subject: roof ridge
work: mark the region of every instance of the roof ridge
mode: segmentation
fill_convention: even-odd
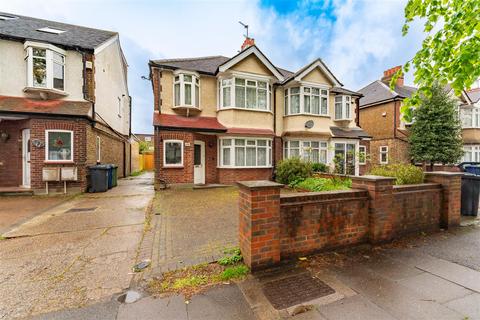
[[[183,58],[162,59],[156,59],[151,61],[158,62],[176,62],[187,61],[200,60],[204,60],[218,58],[225,58],[230,59],[230,58],[225,56],[219,55],[216,55],[212,56],[203,56],[199,57]]]
[[[400,94],[399,94],[394,90],[393,90],[388,86],[386,84],[379,80],[374,80],[377,82],[381,84],[384,88],[397,95],[400,96]]]
[[[114,34],[120,34],[116,31],[113,31],[104,29],[94,28],[76,24],[69,23],[58,21],[44,19],[31,16],[20,15],[18,14],[1,11],[0,10],[0,14],[4,14],[13,16],[21,18],[26,18],[33,19],[49,23],[61,24],[62,25],[75,27],[99,31],[108,32]]]

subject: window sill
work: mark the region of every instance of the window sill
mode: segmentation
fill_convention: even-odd
[[[24,92],[29,93],[35,93],[39,94],[44,98],[42,95],[46,95],[46,98],[64,97],[69,96],[67,92],[56,89],[50,88],[34,87],[30,87],[28,86],[23,89]]]
[[[62,160],[46,160],[45,159],[44,164],[73,164],[76,163],[72,160],[60,161]]]
[[[237,166],[217,166],[218,169],[270,169],[274,167],[272,166]]]
[[[353,119],[333,119],[333,121],[344,122],[349,121],[353,121]]]
[[[163,168],[171,168],[180,169],[185,167],[182,165],[165,165],[164,163]]]
[[[248,111],[256,112],[267,113],[273,114],[274,113],[270,110],[251,109],[246,108],[228,107],[225,107],[217,109],[217,113],[218,112],[229,110],[233,110]]]
[[[328,118],[332,118],[328,115],[323,115],[313,114],[303,113],[299,113],[297,114],[290,114],[282,116],[284,117],[289,117],[302,116],[313,117]]]

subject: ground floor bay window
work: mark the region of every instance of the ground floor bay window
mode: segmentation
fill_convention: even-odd
[[[284,142],[284,158],[299,157],[307,161],[314,163],[327,163],[328,145],[327,141],[299,140],[288,140]]]
[[[258,138],[243,138],[223,137],[219,139],[219,167],[224,168],[268,168],[272,166],[272,139]]]
[[[463,148],[464,152],[464,156],[463,157],[462,162],[480,162],[480,145],[464,145]]]

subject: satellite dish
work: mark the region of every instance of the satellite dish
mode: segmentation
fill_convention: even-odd
[[[309,129],[313,128],[314,124],[314,121],[312,120],[308,120],[305,124],[305,128]]]

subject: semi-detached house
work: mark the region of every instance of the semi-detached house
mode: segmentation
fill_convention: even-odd
[[[130,170],[130,99],[127,84],[127,64],[120,45],[119,36],[116,32],[106,31],[0,12],[0,187],[4,190],[26,190],[45,193],[46,185],[45,180],[58,180],[49,182],[50,190],[63,190],[64,180],[69,180],[66,187],[71,190],[84,191],[87,185],[87,167],[100,162],[117,164],[119,177],[128,175]]]
[[[200,184],[211,183],[232,183],[243,180],[273,179],[275,164],[282,159],[297,156],[333,167],[335,157],[340,171],[358,175],[362,170],[368,135],[358,127],[358,100],[361,94],[344,88],[342,84],[319,58],[294,73],[276,66],[255,46],[253,39],[247,38],[238,54],[233,57],[215,56],[196,58],[153,60],[149,62],[154,98],[156,182]]]

